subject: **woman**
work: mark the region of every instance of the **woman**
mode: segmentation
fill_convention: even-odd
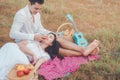
[[[53,33],[49,33],[47,37],[43,37],[40,42],[33,41],[31,42],[32,41],[27,41],[25,40],[18,43],[19,48],[26,54],[30,62],[34,65],[35,65],[35,69],[37,70],[42,63],[49,59],[50,59],[50,57],[52,58],[51,59],[55,58],[56,56],[61,59],[64,57],[59,54],[59,49],[60,45],[59,44],[56,40],[56,35]],[[47,56],[46,55],[46,51],[48,54],[47,55],[51,56],[49,57]],[[45,52],[40,52],[43,51]],[[39,62],[38,60],[39,58]]]
[[[16,64],[29,64],[32,59],[34,60],[33,63],[35,65],[35,69],[36,69],[44,62],[49,59],[50,59],[49,53],[48,55],[46,51],[50,51],[49,47],[51,46],[52,48],[52,46],[57,44],[52,44],[57,42],[55,42],[56,40],[56,39],[55,35],[51,34],[50,33],[47,37],[42,40],[40,41],[42,42],[30,41],[21,42],[21,43],[25,42],[23,43],[27,42],[27,45],[24,47],[20,45],[20,42],[19,44],[11,43],[6,43],[0,50],[0,80],[6,80],[7,78],[7,76],[6,76],[12,67]],[[54,52],[57,53],[57,52],[58,51]],[[27,57],[28,55],[29,57],[29,58]]]

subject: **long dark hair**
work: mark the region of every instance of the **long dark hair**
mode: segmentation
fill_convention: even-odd
[[[59,59],[63,59],[63,56],[60,55],[59,52],[60,45],[58,41],[56,39],[56,35],[53,33],[48,33],[54,35],[54,38],[52,46],[49,46],[45,49],[46,53],[47,51],[50,56],[52,60],[53,59],[56,57],[61,58]]]
[[[29,0],[31,4],[35,4],[36,2],[40,4],[43,4],[44,2],[44,0]]]

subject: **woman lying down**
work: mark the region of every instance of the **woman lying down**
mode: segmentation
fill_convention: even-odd
[[[52,59],[56,57],[56,56],[61,59],[63,59],[64,54],[66,54],[66,52],[62,52],[61,54],[60,50],[62,47],[56,40],[56,35],[52,33],[50,33],[39,42],[33,41],[22,41],[19,43],[18,44],[14,43],[6,43],[2,48],[1,46],[0,53],[0,80],[6,80],[7,78],[6,76],[12,67],[16,64],[28,64],[30,63],[34,65],[35,67],[35,71],[37,71],[37,70],[40,66],[43,63],[51,58]],[[82,55],[86,56],[90,54],[93,55],[97,54],[99,50],[98,45],[99,47],[99,42],[98,40],[94,40],[92,43],[85,48],[82,48],[83,50],[82,54],[79,50],[77,51],[73,50],[72,53],[72,57],[73,56],[76,56],[76,54],[77,52],[77,57],[78,56]],[[66,49],[68,53],[67,52],[68,56],[67,54],[66,57],[67,55],[68,57],[71,52],[71,50]],[[77,48],[79,49],[80,48],[81,50],[81,47]],[[75,54],[75,55],[73,55],[74,52]],[[79,52],[79,55],[78,54]]]

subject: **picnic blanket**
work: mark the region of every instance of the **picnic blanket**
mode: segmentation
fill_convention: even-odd
[[[80,66],[82,64],[88,63],[89,61],[94,60],[98,60],[99,59],[99,55],[91,56],[91,55],[87,57],[82,56],[76,57],[64,57],[63,61],[62,59],[61,61],[60,59],[56,57],[52,60],[50,60],[41,65],[41,66],[38,71],[38,74],[43,76],[46,80],[53,80],[54,79],[63,77],[67,75],[72,72],[76,71]]]

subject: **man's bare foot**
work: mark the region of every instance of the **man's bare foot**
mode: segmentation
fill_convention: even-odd
[[[100,42],[98,40],[94,40],[92,43],[87,46],[83,54],[85,56],[87,56],[94,50],[99,46]]]

